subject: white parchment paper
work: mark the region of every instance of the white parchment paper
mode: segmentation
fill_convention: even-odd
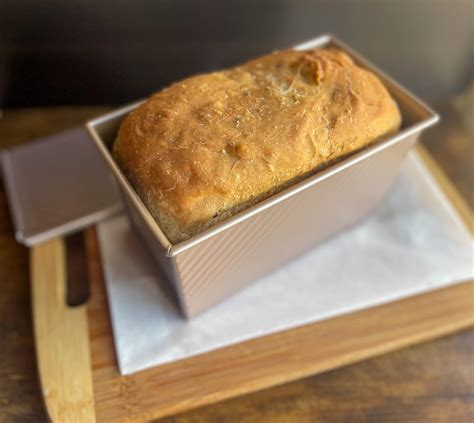
[[[252,338],[361,309],[462,281],[473,277],[473,243],[468,231],[415,153],[410,153],[396,182],[375,213],[362,223],[319,246],[189,322],[184,320],[161,289],[148,254],[133,233],[125,216],[120,216],[100,224],[98,230],[112,320],[117,357],[121,374],[130,374],[156,365],[181,359]]]

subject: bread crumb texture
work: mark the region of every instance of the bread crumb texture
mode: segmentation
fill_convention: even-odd
[[[290,50],[276,52],[228,70],[195,76],[174,84],[153,96],[126,117],[121,126],[112,150],[116,161],[170,241],[176,243],[188,238],[250,205],[280,190],[292,182],[317,169],[396,131],[402,122],[397,105],[379,79],[369,71],[355,65],[350,57],[340,51],[329,49],[319,49],[305,52]]]

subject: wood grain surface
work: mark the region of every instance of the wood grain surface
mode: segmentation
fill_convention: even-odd
[[[473,306],[474,282],[468,282],[394,302],[248,341],[176,362],[159,366],[128,376],[120,376],[117,366],[101,265],[99,246],[93,229],[88,229],[86,233],[90,258],[92,295],[88,305],[95,405],[97,421],[106,423],[147,421],[232,397],[252,392],[359,361],[468,327],[474,324]]]
[[[38,370],[44,402],[48,415],[55,422],[68,422],[72,423],[95,422],[95,416],[91,364],[87,309],[87,303],[70,308],[66,303],[66,251],[64,238],[56,238],[30,249],[30,274],[34,331]]]
[[[473,331],[465,332],[285,385],[199,409],[164,420],[168,422],[241,421],[446,421],[455,419],[460,422],[472,420],[474,416]],[[0,279],[2,283],[0,302],[0,332],[4,340],[0,355],[0,422],[22,421],[42,422],[45,418],[36,373],[29,297],[27,251],[14,241],[3,189],[0,193]],[[453,109],[449,107],[442,111],[444,123],[425,137],[430,149],[472,204],[472,137],[464,132]],[[10,145],[24,142],[33,137],[48,134],[83,121],[87,117],[98,113],[98,109],[71,108],[65,109],[6,112],[0,127],[0,139]],[[130,389],[125,383],[120,389]]]

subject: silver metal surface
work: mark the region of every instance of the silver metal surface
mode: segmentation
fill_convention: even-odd
[[[118,181],[133,225],[150,249],[165,274],[178,292],[184,313],[188,316],[193,316],[312,247],[317,243],[361,219],[370,212],[387,190],[397,173],[403,158],[423,130],[437,121],[439,117],[419,100],[343,43],[328,34],[294,47],[301,50],[328,46],[335,47],[347,52],[357,63],[371,70],[380,77],[398,104],[403,116],[403,126],[399,133],[293,185],[288,188],[185,241],[172,245],[168,240],[112,158],[109,149],[115,139],[118,128],[124,117],[140,103],[132,105],[86,123],[88,130]]]
[[[61,236],[74,232],[103,219],[122,209],[122,204],[116,184],[111,175],[83,127],[79,127],[20,147],[5,151],[3,155],[3,176],[15,229],[15,236],[18,241],[28,246],[43,242],[54,237]]]

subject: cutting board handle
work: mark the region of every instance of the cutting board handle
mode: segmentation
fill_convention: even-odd
[[[51,421],[72,423],[95,422],[92,374],[86,304],[70,308],[66,303],[66,279],[65,246],[63,238],[57,238],[31,248],[30,260],[32,303],[34,327],[39,378],[47,412]]]

